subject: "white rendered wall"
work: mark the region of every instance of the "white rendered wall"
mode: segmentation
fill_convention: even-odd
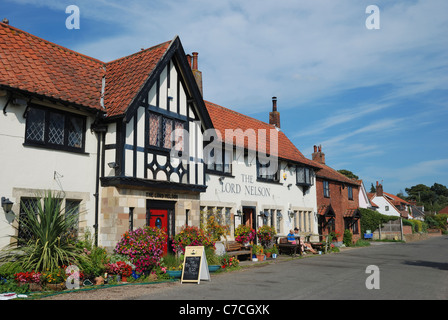
[[[25,126],[26,121],[23,117],[25,106],[15,106],[10,103],[6,110],[7,114],[0,113],[0,197],[7,197],[14,203],[12,211],[18,215],[20,206],[20,197],[32,197],[38,193],[46,190],[63,191],[67,199],[81,200],[81,210],[85,212],[85,221],[79,222],[86,226],[92,227],[94,223],[94,200],[96,174],[97,144],[96,135],[89,130],[94,117],[87,117],[85,137],[85,153],[81,154],[29,146],[24,146]],[[14,233],[12,216],[4,213],[0,207],[0,248],[10,242],[9,235]],[[0,97],[0,105],[2,109],[6,102],[6,97]],[[72,109],[63,109],[71,113],[86,114]],[[42,105],[52,107],[52,105],[38,102]]]

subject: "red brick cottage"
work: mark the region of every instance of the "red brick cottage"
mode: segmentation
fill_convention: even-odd
[[[342,241],[344,232],[347,228],[353,233],[353,242],[361,238],[360,231],[359,191],[360,189],[360,183],[356,180],[352,180],[325,164],[325,154],[322,152],[321,147],[314,146],[314,152],[312,156],[313,161],[318,162],[323,168],[316,172],[316,188],[318,215],[318,230],[320,235],[327,235],[331,232],[336,232],[338,242]]]

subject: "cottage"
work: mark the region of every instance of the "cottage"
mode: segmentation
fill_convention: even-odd
[[[22,214],[26,207],[35,210],[40,195],[47,189],[58,190],[63,198],[62,208],[74,208],[78,213],[79,231],[83,231],[85,227],[95,225],[95,214],[98,202],[98,181],[97,176],[99,129],[97,122],[106,112],[101,102],[102,80],[104,76],[103,63],[94,59],[59,46],[4,23],[0,23],[0,106],[3,111],[0,115],[0,155],[1,171],[0,196],[12,203],[12,211],[2,212],[0,222],[0,247],[9,244],[17,226],[19,234],[26,237],[26,230],[22,225],[18,225],[13,213]]]
[[[378,205],[377,211],[385,215],[395,216],[405,218],[412,218],[411,209],[411,204],[405,200],[402,199],[392,194],[383,191],[383,185],[377,182],[376,183],[376,189],[375,193],[369,193],[369,197],[371,201]]]
[[[360,239],[360,221],[359,202],[360,182],[356,180],[352,180],[325,164],[325,155],[322,151],[321,146],[314,146],[314,152],[311,158],[323,167],[316,174],[316,187],[318,214],[318,222],[319,234],[323,235],[327,235],[332,232],[336,233],[338,242],[342,241],[344,231],[347,229],[351,231],[353,235],[353,241]]]

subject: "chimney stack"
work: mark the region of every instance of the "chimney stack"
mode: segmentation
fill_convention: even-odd
[[[383,188],[382,184],[379,184],[377,180],[376,185],[376,195],[379,196],[383,196]]]
[[[320,144],[318,147],[315,144],[314,147],[314,153],[312,153],[312,160],[317,162],[321,164],[325,164],[325,155],[322,151],[322,148]]]
[[[187,55],[187,59],[190,64],[193,74],[200,91],[202,96],[203,96],[202,74],[202,72],[198,70],[198,53],[193,51],[192,56],[191,58],[190,55]]]
[[[278,128],[280,128],[280,114],[277,110],[277,99],[276,97],[272,97],[272,99],[273,107],[272,112],[269,113],[269,124],[273,125]]]

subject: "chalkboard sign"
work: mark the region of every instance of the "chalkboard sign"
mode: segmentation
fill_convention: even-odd
[[[185,251],[182,276],[180,282],[196,282],[199,284],[201,280],[210,280],[210,276],[206,259],[204,247],[202,246],[187,246]]]

